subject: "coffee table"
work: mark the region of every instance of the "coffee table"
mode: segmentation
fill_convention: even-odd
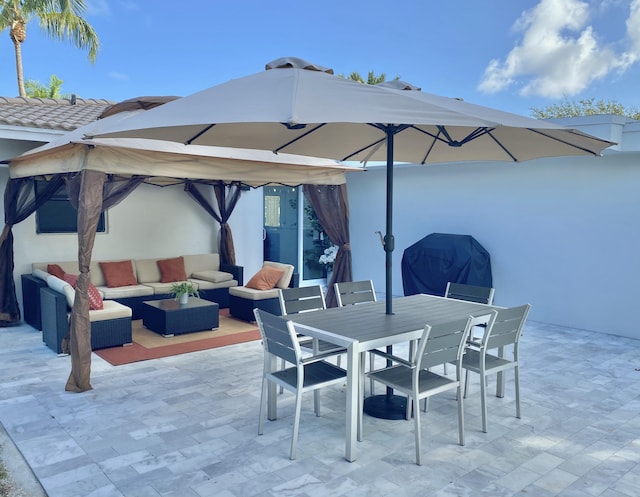
[[[144,301],[142,307],[143,324],[147,328],[166,337],[193,332],[215,329],[219,327],[219,304],[194,297],[190,297],[187,304],[181,304],[173,299],[167,299],[148,301]]]

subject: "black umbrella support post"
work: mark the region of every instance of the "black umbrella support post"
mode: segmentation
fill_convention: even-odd
[[[387,315],[393,314],[392,291],[392,258],[394,247],[394,238],[392,233],[393,215],[393,185],[394,167],[393,151],[394,133],[398,131],[398,127],[386,125],[384,129],[387,134],[387,151],[386,180],[387,184],[386,201],[386,234],[384,238],[384,248],[386,255],[386,298],[385,302]],[[387,388],[386,394],[367,397],[364,401],[364,412],[376,418],[397,420],[405,418],[406,414],[407,398],[402,396],[394,395],[393,389]],[[386,352],[392,355],[392,346],[388,346]],[[387,358],[387,368],[393,363]]]

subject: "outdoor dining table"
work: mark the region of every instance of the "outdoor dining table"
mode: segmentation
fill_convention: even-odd
[[[300,333],[347,348],[346,370],[347,374],[345,458],[351,462],[356,460],[356,439],[363,440],[358,430],[359,396],[361,354],[370,350],[419,339],[426,324],[435,325],[453,321],[471,316],[480,317],[497,307],[488,305],[423,294],[394,298],[393,314],[386,314],[385,302],[374,302],[289,315],[285,318],[294,322]],[[275,419],[275,388],[268,395],[268,419]]]

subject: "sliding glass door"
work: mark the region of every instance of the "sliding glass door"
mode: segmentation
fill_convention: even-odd
[[[283,187],[263,187],[264,203],[264,260],[268,260],[292,264],[299,279],[299,285],[324,283],[326,276],[326,266],[319,262],[320,257],[331,243],[319,224],[313,209],[304,196],[301,187],[294,188],[281,186]]]

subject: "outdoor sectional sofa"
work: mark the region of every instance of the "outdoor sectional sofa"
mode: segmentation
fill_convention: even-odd
[[[155,258],[124,261],[92,261],[90,268],[91,282],[100,293],[106,309],[90,311],[93,336],[94,328],[107,327],[113,323],[113,318],[103,318],[116,307],[121,311],[120,305],[130,310],[129,327],[131,319],[142,319],[142,305],[143,301],[171,298],[170,289],[173,282],[162,282],[162,276],[158,262],[178,259]],[[57,343],[60,335],[66,335],[67,322],[66,318],[73,302],[68,288],[65,293],[64,282],[52,280],[46,270],[50,265],[57,264],[65,273],[78,274],[78,263],[75,261],[32,263],[32,273],[22,275],[23,309],[25,321],[36,329],[43,330],[43,340],[46,331],[57,338],[49,340]],[[219,254],[181,255],[184,265],[184,272],[188,281],[192,282],[197,288],[201,298],[218,303],[220,308],[229,307],[229,288],[243,283],[243,268],[239,266],[219,264]],[[132,283],[122,286],[108,286],[100,262],[113,263],[129,263],[135,279]],[[94,348],[126,344],[127,335],[126,330],[115,343],[109,340],[96,343]]]

